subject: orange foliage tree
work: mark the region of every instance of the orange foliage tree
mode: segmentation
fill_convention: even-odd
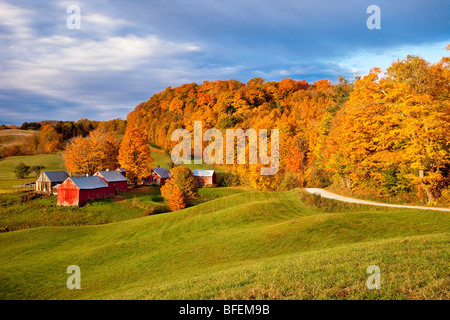
[[[169,206],[172,211],[180,210],[188,205],[192,204],[194,200],[198,199],[198,185],[192,174],[191,170],[186,167],[179,166],[175,167],[171,170],[171,175],[170,180],[166,181],[165,185],[161,187],[161,194],[166,202]]]
[[[122,142],[121,141],[118,159],[121,166],[127,170],[127,177],[137,185],[138,178],[148,177],[151,173],[153,159],[151,157],[151,152],[147,140],[142,131],[134,127],[133,129],[127,130]]]
[[[79,173],[92,175],[99,170],[114,169],[117,167],[117,161],[119,146],[118,136],[112,132],[108,132],[98,129],[96,129],[90,133],[88,137],[82,138],[81,136],[73,138],[68,145],[63,153],[63,157],[65,161],[65,165],[68,171],[72,173]]]
[[[45,124],[41,129],[39,136],[39,151],[42,153],[52,153],[57,151],[59,144],[61,140],[61,136],[57,133],[54,127],[48,124]]]

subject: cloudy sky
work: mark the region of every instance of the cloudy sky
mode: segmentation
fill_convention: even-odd
[[[449,53],[444,48],[450,41],[450,0],[410,0],[406,1],[350,0],[225,0],[73,1],[0,0],[0,123],[13,124],[44,120],[77,120],[81,117],[97,120],[123,118],[138,104],[166,87],[207,80],[220,80],[235,79],[245,82],[254,77],[261,77],[268,81],[290,78],[312,82],[325,78],[335,83],[339,74],[353,80],[355,74],[365,74],[373,67],[387,68],[394,59],[403,59],[408,54],[417,54],[434,63]],[[366,22],[371,15],[366,9],[371,5],[377,5],[381,11],[381,29],[368,29]],[[67,9],[73,4],[80,8],[80,29],[68,29],[67,22],[75,21]]]

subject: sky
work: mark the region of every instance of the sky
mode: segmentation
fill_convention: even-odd
[[[395,60],[405,58],[407,54],[419,55],[433,64],[450,53],[444,49],[450,41],[450,0],[409,1],[345,0],[167,0],[133,1],[116,0],[76,1],[0,0],[0,123],[9,124],[46,120],[77,120],[81,117],[96,120],[124,119],[140,103],[166,88],[194,82],[200,84],[204,81],[236,79],[245,83],[252,78],[260,77],[268,81],[278,81],[284,78],[314,82],[324,78],[336,83],[339,74],[353,81],[355,76],[367,74],[371,68],[378,67],[384,70]],[[373,22],[374,12],[366,9],[375,4],[380,10],[380,29],[369,29],[366,21]],[[73,24],[78,21],[74,16],[73,6],[79,9],[79,28]]]

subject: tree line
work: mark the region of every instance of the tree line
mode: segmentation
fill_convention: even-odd
[[[87,137],[90,133],[96,129],[100,129],[111,132],[114,132],[120,135],[125,133],[126,125],[126,120],[116,119],[105,121],[96,121],[82,118],[77,121],[55,121],[25,122],[19,127],[15,126],[3,126],[0,130],[15,129],[29,130],[34,133],[21,139],[18,144],[12,145],[8,147],[4,147],[0,152],[0,156],[4,158],[11,156],[28,155],[48,153],[54,153],[64,149],[68,141],[76,137]]]

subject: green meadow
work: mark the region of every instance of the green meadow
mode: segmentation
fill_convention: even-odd
[[[0,299],[449,299],[449,245],[450,217],[444,212],[381,208],[356,205],[334,205],[335,201],[325,200],[318,206],[304,204],[305,196],[298,190],[282,192],[243,192],[227,195],[218,191],[220,197],[180,211],[157,214],[102,225],[78,226],[50,226],[0,233]],[[370,290],[366,288],[367,268],[371,265],[378,265],[381,271],[381,290]],[[78,265],[81,270],[81,290],[69,290],[66,286],[68,265]],[[222,188],[211,188],[206,192],[213,192]]]
[[[14,172],[14,168],[21,162],[28,166],[35,166],[39,165],[44,166],[46,171],[61,170],[65,170],[64,163],[61,155],[57,154],[39,154],[41,155],[25,156],[17,156],[0,159],[0,193],[7,193],[11,192],[14,185],[18,185],[33,181],[35,181],[37,177],[34,173],[32,173],[24,179],[16,179]]]

